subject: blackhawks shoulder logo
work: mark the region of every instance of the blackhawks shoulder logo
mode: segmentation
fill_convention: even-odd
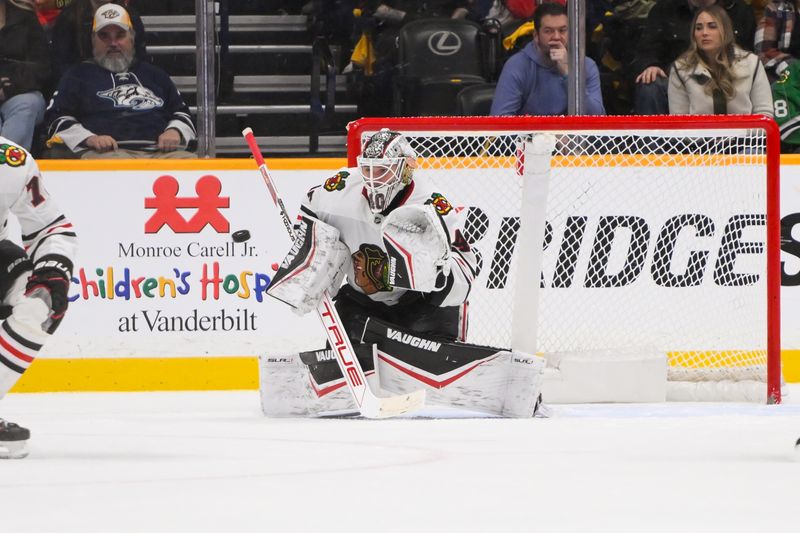
[[[452,206],[448,200],[444,196],[439,193],[433,193],[430,199],[425,202],[425,204],[432,204],[435,206],[436,210],[439,215],[445,215],[452,211]]]
[[[4,144],[0,144],[0,164],[6,164],[13,167],[17,167],[23,165],[27,156],[24,150],[16,146],[3,143]]]
[[[324,184],[324,189],[328,191],[334,191],[343,190],[346,184],[345,181],[348,176],[349,176],[349,172],[345,171],[341,171],[332,177],[327,179]]]

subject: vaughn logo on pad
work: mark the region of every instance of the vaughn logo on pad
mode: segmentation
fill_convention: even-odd
[[[410,334],[395,330],[391,328],[387,328],[386,333],[386,337],[392,340],[414,347],[434,352],[438,352],[439,349],[442,343],[414,336]]]

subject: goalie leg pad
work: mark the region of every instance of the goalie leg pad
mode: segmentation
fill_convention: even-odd
[[[544,358],[520,352],[514,351],[508,353],[507,365],[506,390],[504,402],[501,412],[503,416],[513,418],[528,418],[534,416],[541,400],[541,393],[546,362]]]
[[[286,256],[267,290],[267,294],[290,305],[297,314],[303,315],[315,309],[327,289],[334,294],[341,284],[344,274],[343,266],[349,258],[349,250],[339,239],[339,230],[331,225],[309,217],[300,217],[295,229],[295,240],[289,252]]]
[[[444,288],[444,281],[449,274],[450,238],[443,221],[433,205],[409,205],[397,208],[386,217],[381,227],[383,243],[389,257],[388,282],[390,286],[423,292],[435,292]]]
[[[501,416],[519,418],[533,417],[537,408],[542,384],[545,361],[540,357],[490,347],[451,342],[420,335],[371,318],[365,327],[364,342],[375,344],[374,359],[381,388],[392,393],[408,393],[423,387],[426,391],[426,403],[478,411]]]
[[[334,359],[329,361],[327,366],[336,370],[339,376],[317,384],[307,365],[302,361],[326,357],[327,350],[317,350],[300,354],[264,355],[259,358],[259,385],[262,410],[267,417],[312,417],[334,415],[358,414],[358,410]]]
[[[259,358],[259,386],[263,413],[269,417],[314,417],[359,415],[360,411],[356,405],[336,362],[334,353],[329,349],[321,349],[297,354],[264,355]],[[379,396],[383,394],[370,358],[369,367],[364,369],[368,387]]]

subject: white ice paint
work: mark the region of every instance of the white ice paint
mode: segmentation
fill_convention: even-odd
[[[795,442],[800,435],[800,385],[791,386],[784,405],[681,404],[556,406],[552,419],[517,420],[474,418],[442,410],[424,412],[429,416],[449,415],[450,419],[385,420],[330,420],[266,419],[261,415],[257,392],[66,394],[11,394],[0,405],[0,414],[32,429],[31,455],[25,460],[0,462],[0,504],[3,532],[277,532],[345,532],[344,518],[352,513],[357,532],[637,532],[711,532],[794,531],[798,528],[797,497],[800,484],[800,463],[793,461]]]

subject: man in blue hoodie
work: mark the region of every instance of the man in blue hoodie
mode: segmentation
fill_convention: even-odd
[[[535,31],[533,41],[506,62],[498,81],[490,114],[495,115],[563,115],[567,113],[568,104],[567,93],[567,81],[569,73],[569,63],[567,50],[568,30],[567,7],[554,3],[546,3],[539,6],[534,15]],[[600,86],[599,72],[594,60],[586,57],[584,69],[586,74],[586,114],[597,115],[605,114]]]

